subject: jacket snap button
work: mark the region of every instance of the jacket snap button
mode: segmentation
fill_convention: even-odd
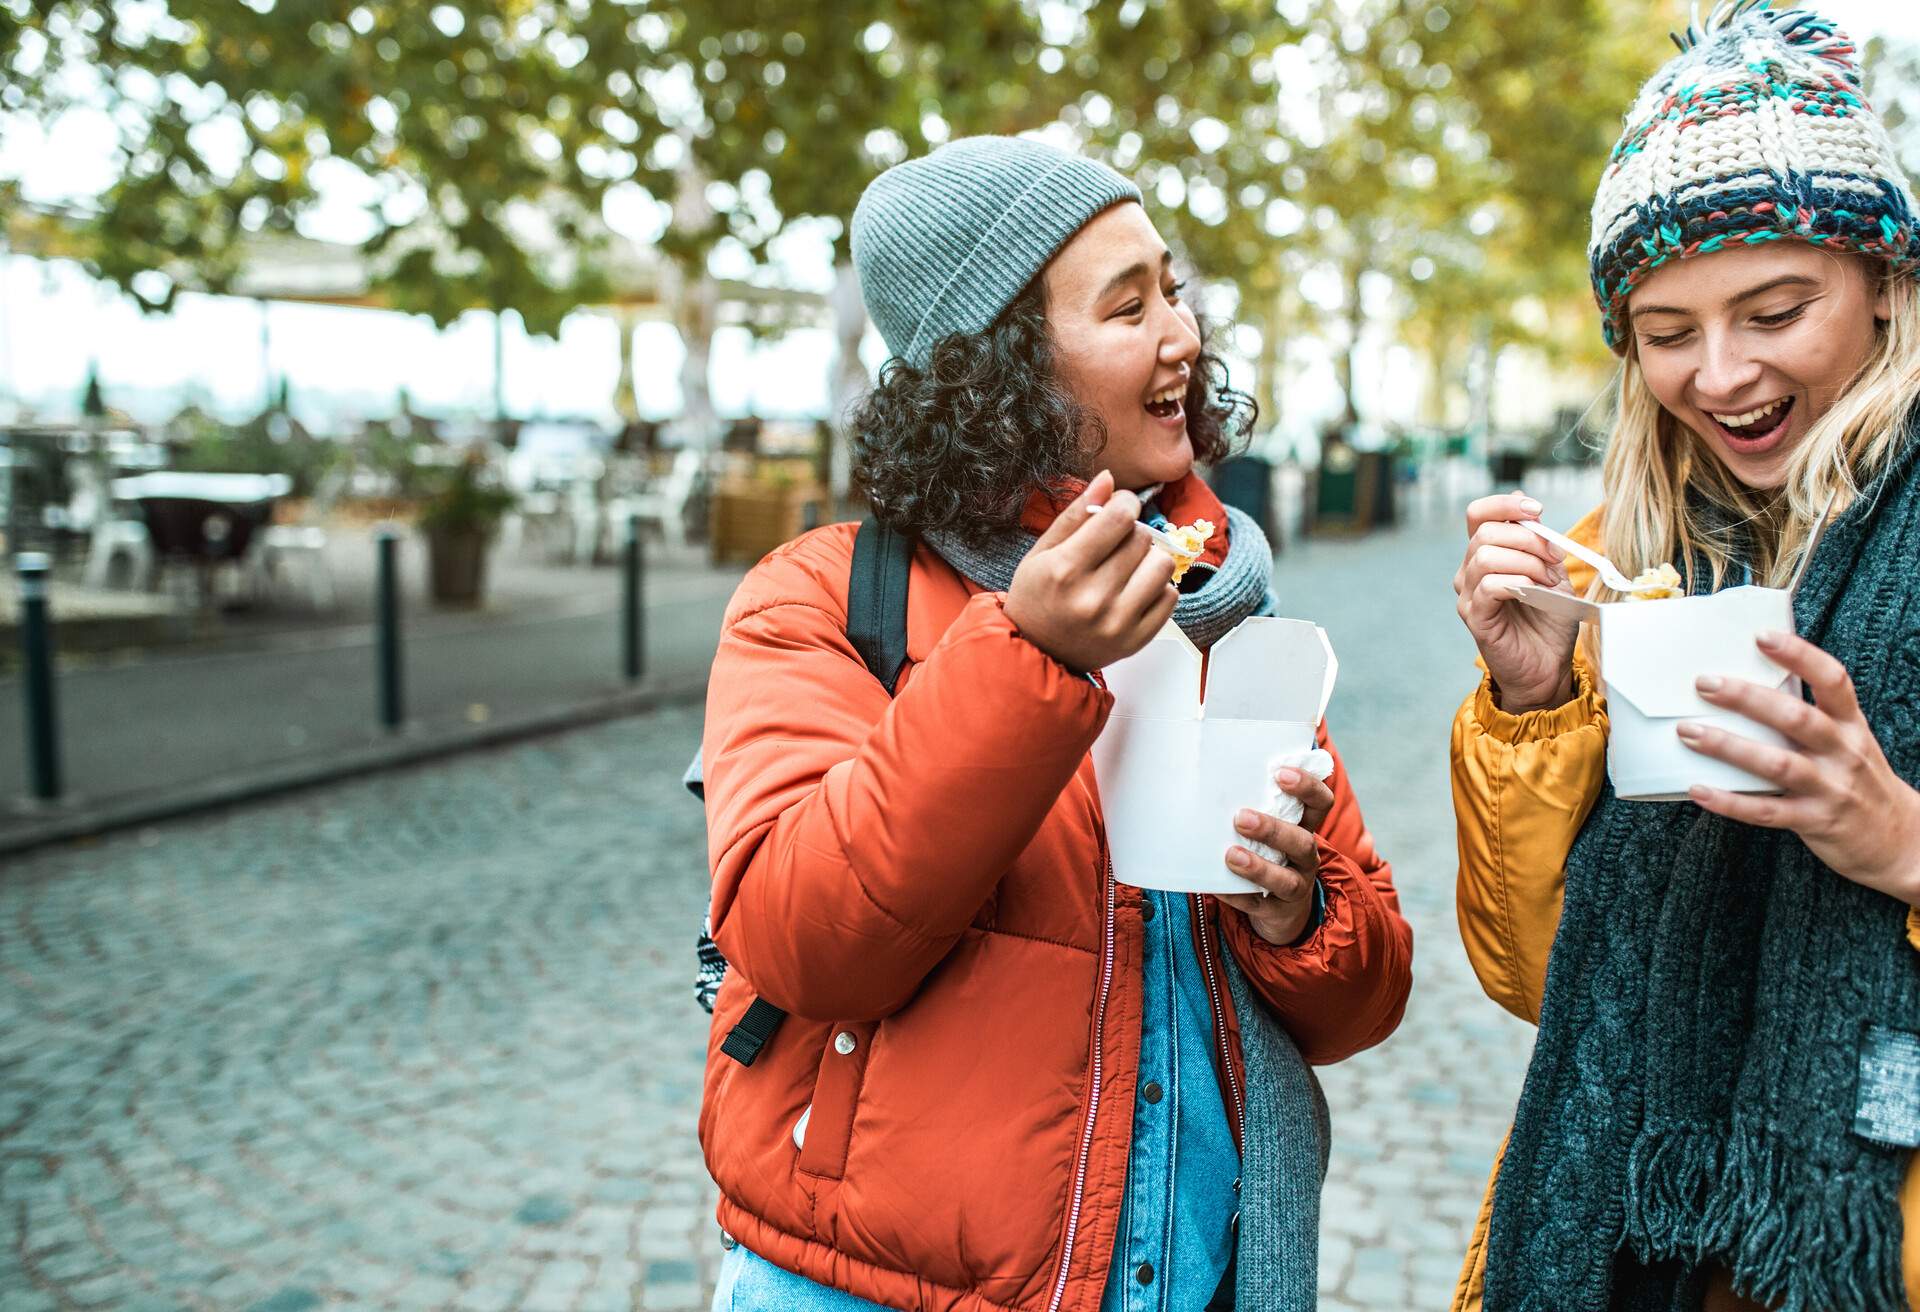
[[[1162,1099],[1162,1089],[1158,1083],[1150,1081],[1142,1087],[1142,1096],[1148,1104],[1156,1104]]]
[[[1150,1263],[1143,1262],[1136,1271],[1136,1279],[1143,1285],[1151,1284],[1154,1277],[1154,1270]]]
[[[1143,921],[1150,921],[1154,918],[1155,912],[1155,907],[1153,901],[1149,900],[1144,900],[1142,904],[1142,917]]]
[[[834,1037],[833,1044],[835,1051],[841,1055],[849,1055],[854,1052],[857,1045],[855,1037],[848,1031],[841,1031]]]

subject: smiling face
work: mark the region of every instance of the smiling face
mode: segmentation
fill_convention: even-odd
[[[1119,487],[1137,489],[1178,479],[1189,471],[1194,459],[1183,402],[1202,347],[1194,312],[1182,301],[1166,247],[1139,204],[1125,203],[1109,208],[1084,226],[1054,257],[1043,273],[1047,321],[1061,375],[1079,404],[1106,424],[1105,448],[1089,455],[1084,477],[1110,468]]]
[[[1891,312],[1875,265],[1860,257],[1833,255],[1801,242],[1783,241],[1703,255],[1666,265],[1637,287],[1628,301],[1633,349],[1648,387],[1660,404],[1706,445],[1734,477],[1751,489],[1779,488],[1797,445],[1847,388],[1875,347],[1875,323]]]

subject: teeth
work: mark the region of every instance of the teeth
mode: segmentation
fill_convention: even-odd
[[[1149,399],[1148,404],[1160,404],[1179,401],[1183,398],[1185,390],[1183,386],[1176,385],[1153,395]]]
[[[1787,398],[1781,398],[1765,406],[1740,415],[1727,415],[1709,412],[1715,420],[1729,427],[1742,427],[1758,421],[1781,407]]]

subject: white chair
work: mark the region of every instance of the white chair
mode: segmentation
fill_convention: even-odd
[[[304,577],[311,605],[317,611],[332,607],[336,594],[327,555],[328,533],[317,521],[325,520],[352,473],[343,463],[328,471],[319,481],[300,524],[269,524],[260,529],[251,554],[259,575],[255,583],[267,583],[290,563],[297,562],[297,571]]]
[[[83,579],[89,587],[106,588],[112,585],[114,557],[123,555],[128,558],[129,587],[150,591],[155,573],[155,562],[149,532],[143,520],[103,516],[95,520],[90,533],[89,551]]]
[[[105,469],[96,461],[83,459],[72,462],[68,468],[74,491],[67,508],[70,525],[89,534],[89,551],[83,577],[87,587],[106,588],[112,584],[114,557],[124,555],[128,560],[130,587],[150,590],[155,576],[155,558],[147,525],[128,507],[115,501]]]
[[[704,466],[704,453],[692,448],[683,448],[677,454],[669,472],[645,490],[612,500],[608,506],[608,517],[617,533],[623,533],[626,522],[631,516],[657,524],[667,545],[678,547],[685,542],[685,512],[694,495]]]
[[[569,556],[572,563],[591,565],[597,561],[605,523],[603,506],[600,499],[599,478],[582,474],[570,482],[565,493],[566,508],[572,528]]]

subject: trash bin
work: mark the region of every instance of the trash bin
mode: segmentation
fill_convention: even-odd
[[[1272,492],[1273,463],[1264,457],[1253,455],[1238,455],[1222,461],[1213,470],[1209,481],[1216,495],[1222,503],[1240,510],[1254,520],[1271,544],[1277,548],[1281,543],[1276,530]]]
[[[1361,530],[1391,527],[1396,523],[1396,485],[1394,475],[1394,456],[1389,451],[1368,451],[1359,453],[1355,472],[1357,481],[1354,512],[1354,526]]]
[[[1493,452],[1489,457],[1490,471],[1495,485],[1518,486],[1524,481],[1529,463],[1528,452],[1510,450]]]

